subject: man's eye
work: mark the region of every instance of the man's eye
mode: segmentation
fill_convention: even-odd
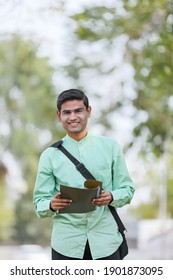
[[[82,112],[84,110],[81,108],[79,109],[78,110],[77,108],[76,113]]]
[[[63,111],[63,113],[62,111],[63,115],[67,115],[70,114],[70,111]]]

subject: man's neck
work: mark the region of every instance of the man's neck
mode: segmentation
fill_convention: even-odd
[[[85,137],[86,137],[86,136],[88,132],[87,131],[83,131],[80,133],[75,133],[77,134],[74,133],[70,134],[72,133],[68,133],[68,136],[75,140],[79,142],[80,141]]]

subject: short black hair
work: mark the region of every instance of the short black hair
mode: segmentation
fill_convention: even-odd
[[[61,108],[61,106],[64,102],[72,100],[83,100],[84,106],[85,104],[86,109],[88,109],[89,105],[89,101],[87,96],[86,96],[82,90],[76,89],[70,89],[66,90],[60,93],[60,94],[57,99],[57,108],[60,112]]]

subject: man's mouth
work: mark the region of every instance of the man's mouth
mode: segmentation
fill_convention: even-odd
[[[79,122],[69,122],[68,124],[73,127],[74,127],[78,126]]]

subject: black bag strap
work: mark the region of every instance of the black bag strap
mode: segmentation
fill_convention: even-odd
[[[60,140],[52,145],[51,147],[53,147],[57,148],[69,158],[73,163],[76,167],[76,168],[82,175],[84,177],[87,179],[92,179],[96,180],[95,178],[84,165],[84,164],[80,162],[70,153],[62,146],[63,142],[64,141]],[[120,232],[123,233],[126,229],[119,216],[116,210],[113,206],[109,205],[108,206],[115,220],[116,221]]]
[[[87,179],[92,179],[96,180],[95,179],[91,173],[87,170],[83,163],[80,162],[70,153],[62,146],[63,141],[61,141],[63,140],[59,141],[53,144],[51,147],[55,147],[57,148],[67,156],[73,163],[76,167],[76,168],[83,176],[84,177]]]

